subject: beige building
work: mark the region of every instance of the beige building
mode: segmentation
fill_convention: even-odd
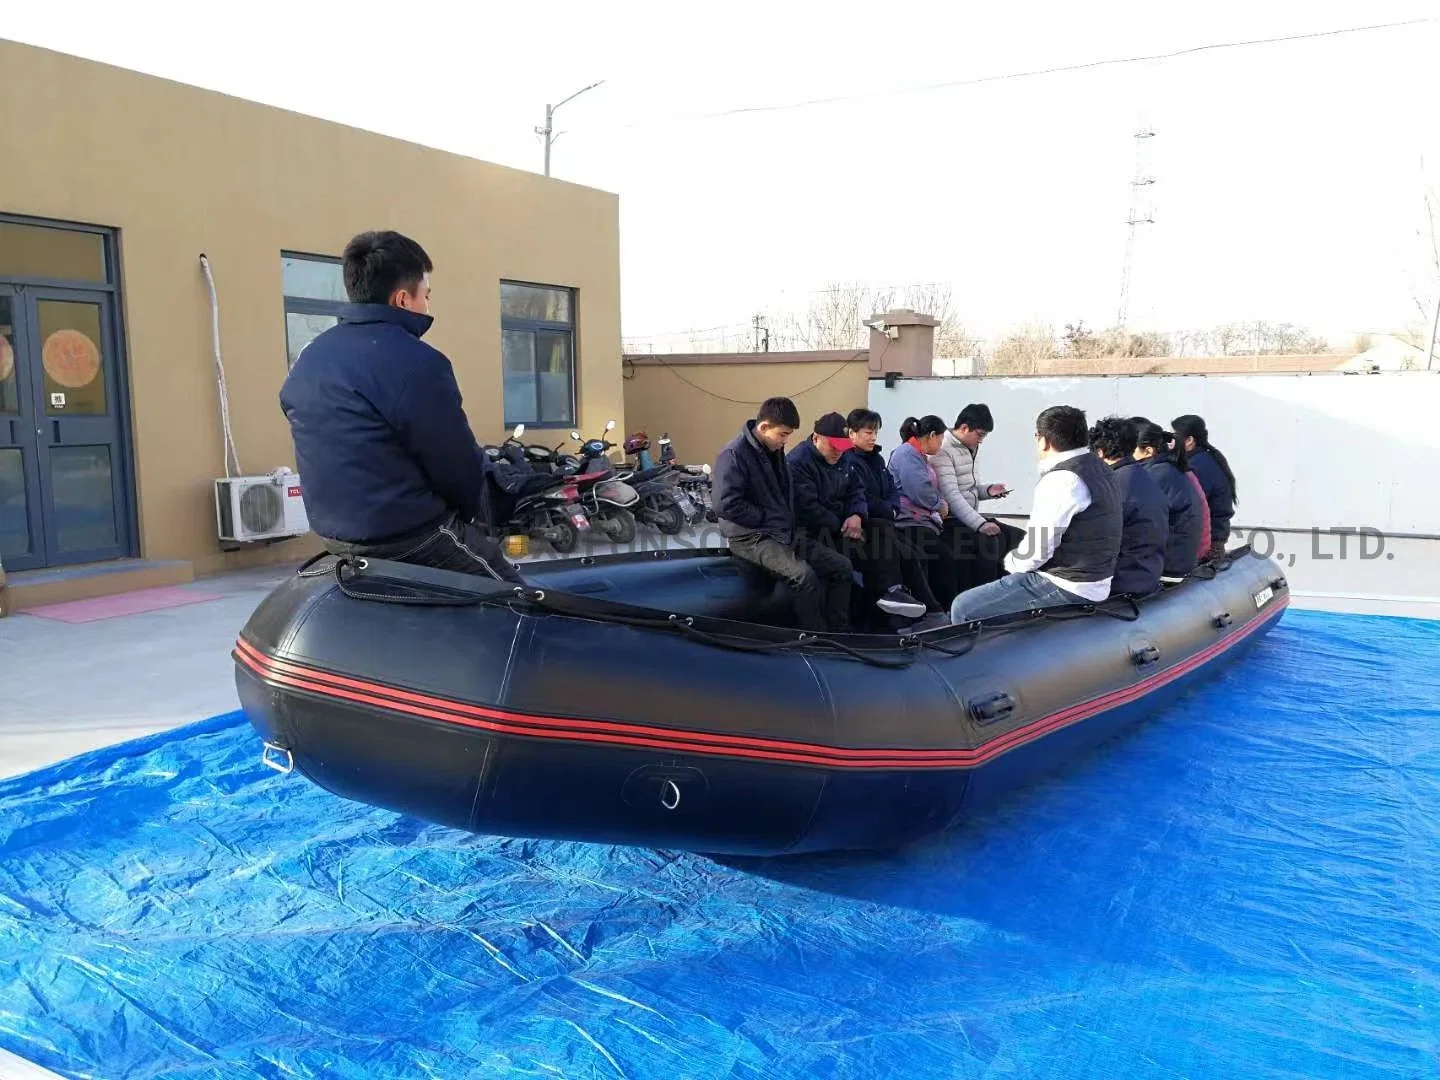
[[[41,49],[0,41],[0,295],[0,558],[21,605],[173,580],[308,554],[313,538],[243,543],[223,542],[214,482],[226,473],[210,294],[200,255],[213,273],[231,429],[244,476],[295,465],[277,394],[291,359],[328,324],[344,296],[337,257],[353,233],[391,227],[419,239],[434,260],[434,326],[426,338],[453,361],[472,426],[481,441],[497,441],[512,423],[555,428],[554,443],[574,426],[597,431],[612,416],[624,427],[619,312],[618,200],[617,196]]]

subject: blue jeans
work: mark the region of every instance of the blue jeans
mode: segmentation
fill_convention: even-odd
[[[951,604],[950,617],[952,624],[1057,606],[1085,603],[1083,598],[1058,587],[1041,575],[1033,571],[1019,574],[1010,574],[959,594]]]

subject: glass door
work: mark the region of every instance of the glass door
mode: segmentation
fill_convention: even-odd
[[[40,492],[36,425],[29,376],[25,308],[18,289],[0,285],[0,562],[9,572],[45,566],[44,542],[40,522]]]
[[[122,557],[127,552],[128,488],[119,417],[118,372],[110,293],[28,286],[23,291],[28,336],[30,397],[35,435],[43,556],[48,567]]]

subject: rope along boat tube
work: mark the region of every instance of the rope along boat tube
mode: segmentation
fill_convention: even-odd
[[[336,795],[474,832],[755,855],[897,847],[929,836],[1152,714],[1230,663],[1278,622],[1290,600],[1288,586],[1273,564],[1243,548],[1151,598],[1114,600],[897,636],[807,634],[787,625],[785,593],[721,549],[574,558],[528,566],[527,586],[372,559],[318,558],[271,592],[245,625],[233,653],[240,700],[273,769],[298,772]]]

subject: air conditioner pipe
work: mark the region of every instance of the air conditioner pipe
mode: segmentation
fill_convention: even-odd
[[[228,394],[221,351],[218,297],[210,264],[206,254],[202,252],[198,257],[206,279],[211,307],[212,344],[217,376],[217,384],[222,426],[223,443],[222,454],[227,479],[234,475],[243,475],[231,427]],[[231,471],[232,460],[234,468],[233,475]]]

